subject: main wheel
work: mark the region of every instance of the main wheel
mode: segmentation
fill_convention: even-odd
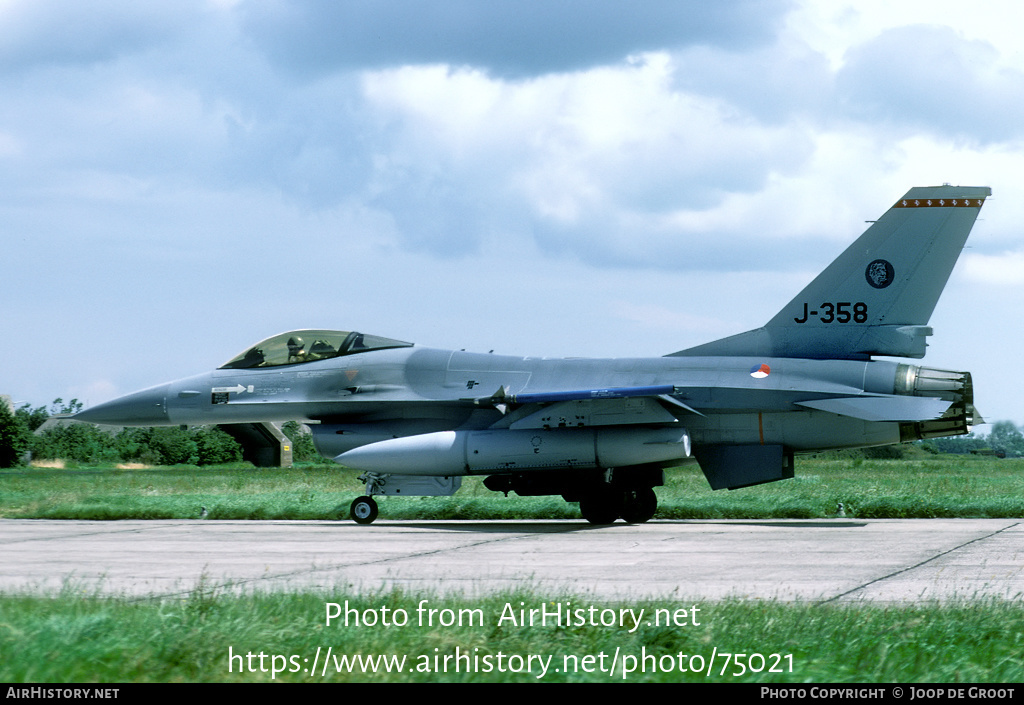
[[[628,523],[644,523],[652,518],[657,508],[657,498],[653,488],[645,487],[628,489],[623,493],[621,517]]]
[[[350,506],[350,514],[352,519],[359,524],[370,524],[378,517],[378,508],[377,504],[373,498],[369,496],[362,496],[355,499]]]
[[[580,510],[583,517],[590,523],[596,525],[606,525],[614,523],[621,513],[622,497],[620,492],[606,484],[595,488],[580,498]]]

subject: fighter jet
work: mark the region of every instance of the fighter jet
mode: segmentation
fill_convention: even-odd
[[[876,446],[965,433],[976,420],[969,372],[940,370],[877,357],[923,358],[931,315],[990,188],[948,186],[912,188],[763,327],[657,358],[555,359],[423,348],[404,341],[352,331],[298,330],[275,335],[248,348],[213,371],[146,389],[83,411],[76,420],[135,426],[247,423],[295,419],[310,424],[317,451],[341,465],[360,470],[366,494],[351,502],[351,518],[370,524],[379,514],[375,497],[394,495],[452,496],[468,475],[483,476],[487,489],[524,496],[557,495],[579,505],[582,516],[591,523],[645,522],[654,516],[665,469],[696,462],[713,489],[735,489],[794,477],[794,456],[830,449]]]

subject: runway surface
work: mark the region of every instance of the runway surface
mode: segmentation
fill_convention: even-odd
[[[199,584],[251,591],[306,589],[365,591],[396,586],[445,594],[475,594],[525,586],[553,599],[573,595],[607,598],[670,597],[674,599],[711,600],[729,597],[791,600],[908,602],[994,597],[1014,600],[1024,598],[1024,520],[1013,519],[653,521],[646,524],[593,527],[579,521],[381,521],[366,527],[347,522],[295,521],[78,521],[0,520],[0,592],[57,592],[63,587],[106,594],[175,596],[188,593]]]

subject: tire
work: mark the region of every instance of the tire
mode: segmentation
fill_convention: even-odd
[[[619,518],[622,502],[622,495],[609,485],[602,485],[586,493],[580,500],[580,510],[583,518],[593,525],[608,525],[614,523]]]
[[[628,523],[645,523],[653,517],[657,508],[657,498],[653,488],[645,487],[627,489],[623,494],[622,503],[622,518]]]
[[[362,496],[355,499],[350,506],[350,514],[352,519],[359,524],[370,524],[378,517],[378,508],[377,504],[373,498],[368,496]]]

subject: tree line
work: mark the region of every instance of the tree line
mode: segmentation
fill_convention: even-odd
[[[83,406],[76,398],[67,403],[58,397],[49,407],[42,406],[33,408],[26,404],[12,411],[7,404],[0,403],[0,468],[10,468],[25,464],[29,460],[64,460],[87,464],[138,462],[148,465],[209,465],[240,462],[242,458],[242,447],[232,436],[216,426],[137,428],[128,428],[112,433],[90,424],[71,422],[56,425],[36,433],[50,417],[77,413]],[[282,428],[292,441],[295,460],[311,460],[318,457],[308,433],[304,433],[297,422],[290,422]]]
[[[938,452],[960,454],[991,454],[1009,458],[1018,457],[1024,457],[1024,435],[1019,427],[1010,421],[1000,421],[993,424],[989,435],[971,433],[966,435],[931,439],[922,443]]]

